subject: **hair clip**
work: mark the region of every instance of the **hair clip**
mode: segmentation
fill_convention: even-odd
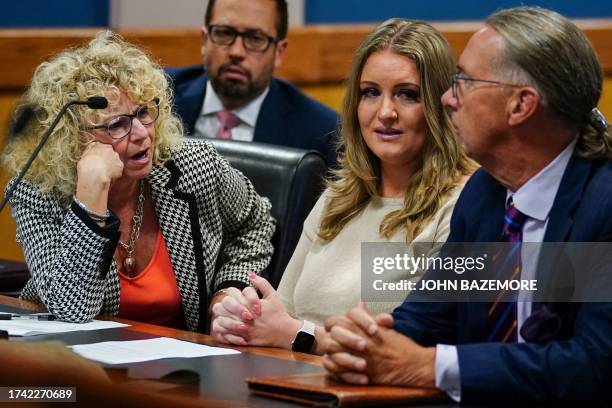
[[[596,129],[598,132],[602,132],[608,129],[608,121],[602,112],[595,106],[588,114],[587,118],[592,127]]]

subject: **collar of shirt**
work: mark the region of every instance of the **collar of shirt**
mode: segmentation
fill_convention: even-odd
[[[269,91],[269,85],[258,97],[246,105],[240,108],[232,110],[233,113],[240,118],[241,122],[246,124],[254,129],[262,103]],[[221,101],[212,86],[210,80],[207,80],[205,97],[200,115],[203,116],[208,116],[225,109]]]
[[[575,148],[577,139],[575,139],[543,169],[530,179],[514,193],[508,190],[506,200],[511,197],[516,208],[531,218],[541,221],[546,221],[550,212],[564,173]]]

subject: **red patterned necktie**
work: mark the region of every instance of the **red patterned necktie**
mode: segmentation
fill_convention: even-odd
[[[507,209],[505,213],[502,240],[504,242],[512,243],[514,245],[508,245],[509,250],[501,254],[501,259],[495,261],[499,269],[497,272],[498,279],[503,280],[511,280],[519,278],[521,269],[521,254],[522,228],[528,217],[517,209],[510,197]],[[494,302],[489,309],[487,323],[487,327],[489,335],[487,340],[494,342],[517,342],[517,305],[516,300],[510,301],[504,298],[505,293],[500,293],[497,301]]]
[[[232,129],[240,123],[240,119],[232,112],[228,110],[224,110],[215,113],[215,114],[219,121],[220,125],[215,138],[222,139],[232,139]]]

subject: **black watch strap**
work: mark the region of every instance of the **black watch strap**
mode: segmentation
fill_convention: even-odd
[[[311,351],[315,341],[315,324],[309,321],[304,320],[302,326],[296,335],[292,343],[292,351],[307,353]]]

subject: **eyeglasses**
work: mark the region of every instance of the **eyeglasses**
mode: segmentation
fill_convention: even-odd
[[[126,114],[114,116],[106,122],[102,124],[87,128],[85,130],[105,129],[110,137],[115,140],[121,139],[130,134],[132,127],[133,119],[137,118],[142,125],[147,126],[155,122],[159,115],[159,99],[155,98],[154,100],[144,105],[138,107],[133,114]]]
[[[475,82],[480,82],[493,84],[497,85],[515,87],[520,87],[524,85],[507,83],[493,80],[479,79],[471,77],[461,76],[458,72],[452,75],[451,89],[453,98],[458,99],[457,83],[459,80]]]
[[[265,52],[272,43],[276,44],[278,40],[259,30],[253,30],[239,31],[233,27],[224,25],[210,25],[208,28],[209,37],[214,44],[221,45],[232,45],[238,36],[242,37],[244,48],[250,51],[261,52]]]

